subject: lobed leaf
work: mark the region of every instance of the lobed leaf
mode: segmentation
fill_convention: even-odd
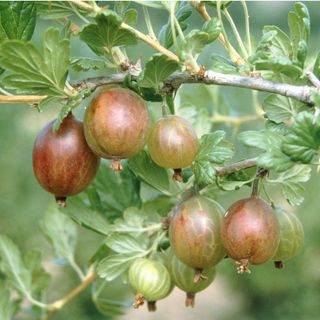
[[[80,33],[80,39],[85,42],[96,54],[101,55],[105,53],[111,55],[111,51],[113,47],[117,47],[125,45],[132,45],[136,44],[137,40],[135,34],[128,30],[122,28],[121,25],[122,22],[120,18],[114,11],[107,10],[103,13],[99,14],[95,17],[96,24],[90,24],[84,27],[84,29]]]
[[[280,174],[274,179],[267,178],[267,182],[273,185],[281,185],[283,195],[291,205],[299,205],[303,202],[305,189],[302,183],[306,182],[310,179],[311,175],[311,168],[307,166],[303,165],[296,165],[288,170]]]
[[[289,156],[292,161],[299,161],[303,163],[310,163],[314,156],[319,151],[320,143],[320,117],[315,117],[312,113],[308,112],[301,112],[297,117],[295,122],[291,128],[291,131],[285,138],[282,145],[282,150],[285,154]]]
[[[24,295],[30,295],[32,283],[31,275],[30,271],[26,267],[22,259],[21,254],[18,248],[13,241],[4,235],[0,235],[0,269],[8,278],[17,290]]]
[[[60,212],[55,203],[52,203],[48,208],[45,214],[43,219],[40,224],[42,230],[44,234],[52,245],[55,252],[57,258],[61,258],[65,259],[69,261],[73,260],[77,239],[77,231],[75,223],[68,217],[64,214]]]
[[[246,131],[238,134],[238,139],[243,143],[248,146],[255,147],[266,151],[257,157],[257,165],[264,168],[269,169],[273,169],[276,171],[281,172],[289,169],[293,167],[294,163],[286,154],[281,151],[281,145],[285,138],[282,133],[274,131]]]
[[[36,22],[36,16],[37,12],[35,3],[30,1],[6,1],[1,4],[0,9],[0,42],[6,39],[29,40],[31,39],[35,28]]]
[[[159,53],[156,53],[148,60],[143,71],[139,76],[138,81],[138,85],[141,87],[150,88],[154,88],[158,92],[163,83],[164,80],[174,72],[180,69],[179,63],[176,62],[164,55]]]
[[[0,45],[0,66],[5,69],[9,70],[10,74],[3,79],[3,83],[6,88],[15,90],[21,93],[60,96],[65,95],[64,91],[64,87],[68,71],[70,49],[69,44],[69,40],[65,39],[59,39],[59,29],[49,28],[45,34],[43,44],[43,54],[40,53],[33,43],[19,40],[5,40]]]

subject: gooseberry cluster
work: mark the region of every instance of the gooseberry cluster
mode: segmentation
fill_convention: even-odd
[[[216,272],[215,267],[222,259],[227,257],[235,261],[239,273],[250,272],[250,265],[258,265],[273,260],[277,268],[282,268],[282,261],[295,256],[303,244],[303,229],[300,221],[295,215],[279,208],[273,208],[253,191],[252,196],[237,201],[226,211],[216,202],[201,195],[197,192],[177,204],[171,212],[169,220],[169,233],[170,247],[163,258],[139,258],[133,261],[129,269],[128,280],[136,295],[134,307],[139,307],[146,299],[150,311],[155,310],[155,302],[168,296],[175,285],[186,292],[186,306],[194,306],[194,298],[196,293],[203,290],[211,284],[215,277]],[[114,87],[101,91],[92,101],[86,111],[83,124],[69,113],[57,131],[53,131],[53,120],[43,128],[36,139],[33,150],[33,165],[35,176],[43,188],[54,195],[60,205],[66,205],[66,197],[83,191],[93,180],[98,169],[101,157],[113,160],[112,169],[121,170],[121,159],[129,158],[135,155],[147,145],[151,157],[155,163],[162,167],[174,169],[174,180],[182,180],[182,169],[192,164],[199,148],[197,137],[191,125],[183,118],[173,115],[163,117],[153,126],[144,100],[134,92],[127,89]]]

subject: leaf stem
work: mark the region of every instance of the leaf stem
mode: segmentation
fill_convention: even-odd
[[[85,276],[78,264],[76,263],[73,257],[70,257],[68,260],[69,263],[72,268],[77,274],[82,282],[85,277]]]
[[[245,47],[240,35],[232,17],[231,16],[228,11],[226,7],[223,11],[223,12],[229,23],[231,27],[236,38],[240,48],[243,55],[247,60],[248,57],[248,53]]]
[[[234,125],[240,125],[247,122],[251,122],[259,120],[266,120],[261,116],[256,114],[256,115],[235,116],[228,116],[217,114],[216,114],[210,118],[210,121],[214,123],[224,123]]]
[[[88,271],[86,275],[80,285],[75,288],[64,297],[47,306],[49,310],[51,310],[47,315],[45,319],[45,320],[49,320],[50,319],[55,315],[57,311],[59,311],[62,307],[73,299],[83,291],[97,278],[97,274],[94,272],[94,268],[95,267],[91,266]]]
[[[247,40],[248,54],[250,57],[252,54],[252,50],[251,37],[250,32],[249,15],[248,8],[245,0],[241,0],[241,3],[244,11],[245,21],[246,36]]]
[[[229,44],[222,33],[220,33],[218,37],[219,41],[228,52],[230,57],[233,62],[239,65],[244,64],[245,64],[245,62],[235,49],[233,47],[230,43]],[[205,21],[209,21],[212,19],[211,18],[206,9],[205,3],[200,1],[192,1],[192,5],[194,6]]]
[[[150,37],[154,39],[158,39],[157,38],[154,32],[152,24],[148,10],[149,9],[145,6],[143,6],[143,11],[146,24],[148,31]]]

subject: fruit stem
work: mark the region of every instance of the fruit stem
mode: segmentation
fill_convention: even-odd
[[[269,171],[263,168],[258,168],[257,171],[255,180],[253,181],[252,190],[251,196],[253,197],[258,195],[259,187],[259,185],[260,179],[267,175],[268,172]]]
[[[147,303],[148,311],[151,312],[155,312],[156,310],[156,301],[148,301]]]
[[[284,264],[283,261],[274,261],[274,264],[275,268],[279,269],[283,269],[284,268]]]
[[[67,206],[67,202],[66,200],[67,198],[63,196],[55,196],[56,203],[57,203],[59,207],[66,208]]]
[[[187,292],[186,295],[185,306],[188,307],[192,307],[192,309],[195,305],[195,293],[189,292]]]

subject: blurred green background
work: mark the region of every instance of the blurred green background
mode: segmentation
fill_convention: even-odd
[[[276,203],[296,212],[300,217],[305,229],[305,249],[296,257],[286,263],[285,270],[274,270],[272,263],[252,268],[252,275],[238,275],[232,262],[228,260],[219,264],[217,279],[209,288],[197,296],[196,308],[192,310],[184,308],[184,294],[177,289],[166,300],[158,302],[158,312],[154,314],[147,313],[145,309],[139,310],[131,310],[127,287],[119,281],[106,286],[106,295],[128,307],[127,314],[115,318],[123,320],[146,319],[193,319],[198,318],[220,320],[282,319],[307,320],[319,319],[320,307],[320,216],[318,212],[320,206],[318,173],[313,172],[313,176],[306,187],[307,191],[304,203],[299,208],[289,208],[277,189],[269,190],[272,197]],[[49,120],[56,116],[58,110],[48,109],[41,113],[27,105],[2,104],[0,112],[0,232],[9,236],[18,244],[22,251],[32,248],[41,250],[45,258],[45,267],[53,276],[47,295],[47,301],[53,301],[64,295],[77,284],[77,279],[69,266],[60,266],[54,263],[54,257],[51,249],[41,232],[38,224],[52,197],[40,188],[33,175],[31,158],[33,142],[40,128]],[[189,85],[181,89],[181,100],[185,109],[178,108],[184,115],[195,116],[190,110],[195,110],[200,117],[203,107],[210,113],[214,110],[235,115],[254,113],[257,101],[261,101],[265,95],[261,93],[257,96],[246,90],[232,88],[204,87]],[[254,44],[261,35],[263,25],[274,24],[288,31],[287,22],[287,13],[294,8],[294,2],[248,2],[252,37]],[[108,317],[99,313],[90,301],[90,295],[87,291],[76,298],[56,315],[54,319],[61,320],[107,319]],[[80,265],[85,266],[88,260],[101,242],[102,238],[94,233],[79,227],[79,233],[76,258]],[[311,18],[311,48],[315,53],[318,48],[320,33],[319,23],[320,17],[320,2],[307,2]],[[235,143],[238,159],[254,155],[254,151],[241,147],[236,140],[237,131],[230,127],[222,124],[213,126],[213,130],[221,128],[227,131],[230,139]],[[127,49],[130,58],[134,61],[141,57],[145,62],[153,51],[143,44]],[[242,35],[244,35],[244,23],[241,3],[233,3],[229,9]],[[246,187],[236,192],[229,192],[219,197],[221,204],[227,208],[233,201],[249,194]],[[201,55],[200,60],[205,66],[210,67],[210,54],[215,53],[226,54],[219,43],[214,43]],[[153,25],[158,32],[167,19],[167,12],[150,9]],[[92,56],[91,51],[75,37],[72,41],[72,52],[74,56]],[[45,29],[49,25],[56,25],[39,19],[33,39],[39,46]],[[103,74],[107,71],[103,70],[99,72],[77,73],[71,72],[70,76],[72,80]],[[203,23],[197,13],[193,12],[190,28],[200,27]],[[262,127],[263,123],[249,123],[238,129],[245,130]],[[143,16],[139,15],[138,29],[146,31]],[[29,313],[21,314],[18,319],[34,319]],[[79,118],[83,115],[83,107],[75,111]],[[150,104],[150,109],[159,109],[157,104]],[[198,125],[198,135],[206,127]],[[226,21],[227,29],[232,40],[232,35]]]

